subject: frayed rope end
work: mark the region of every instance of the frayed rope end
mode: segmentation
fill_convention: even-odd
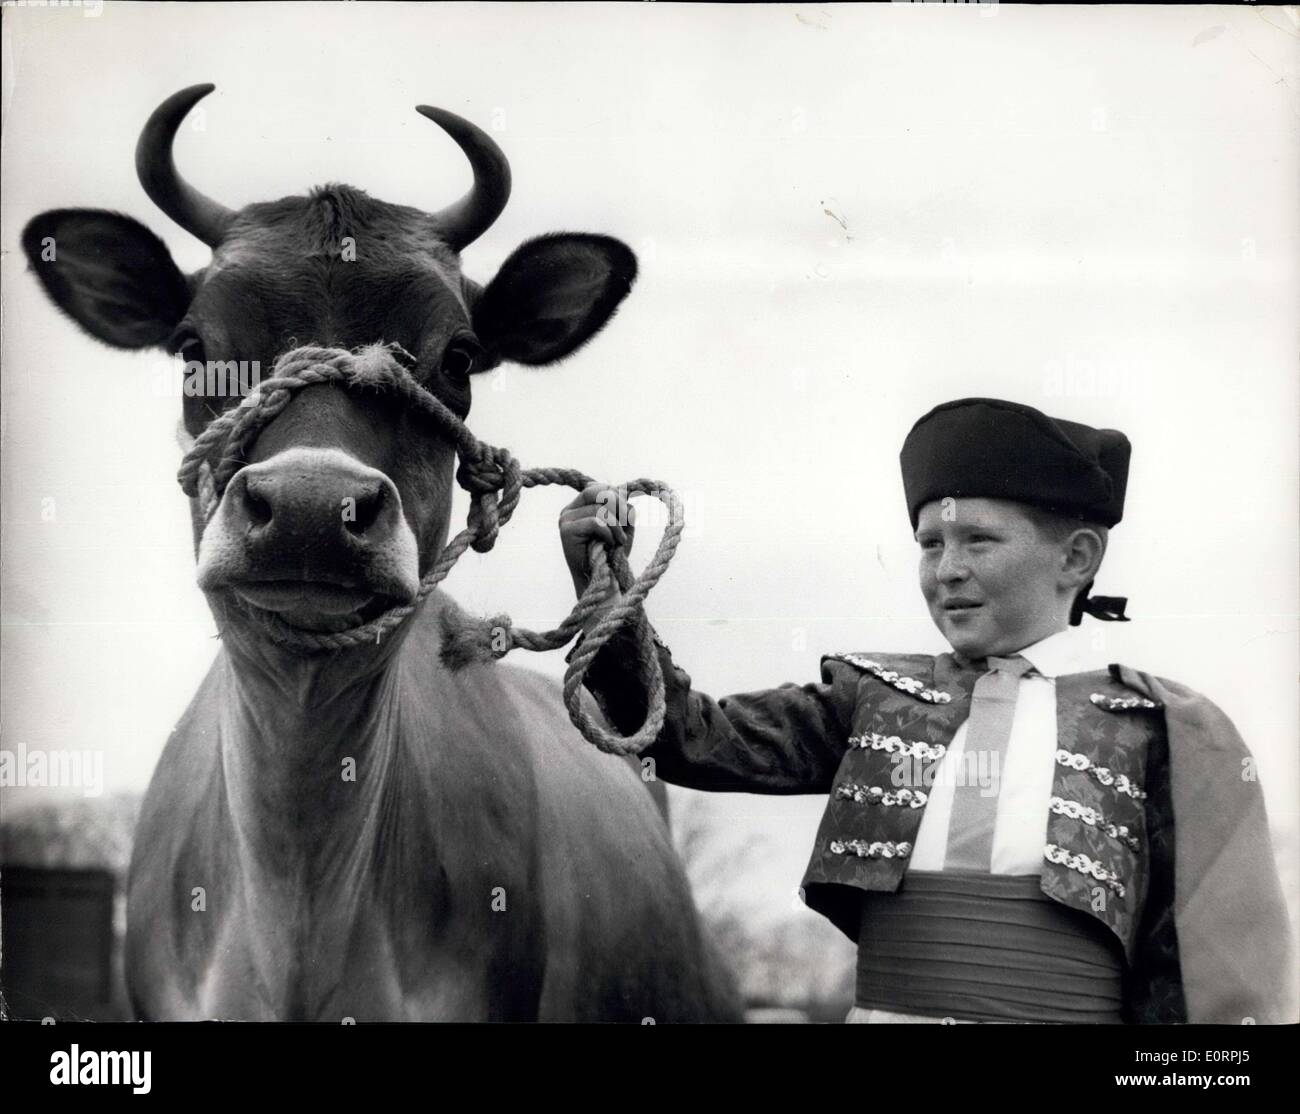
[[[444,613],[440,616],[441,636],[440,659],[449,671],[455,672],[470,665],[498,660],[515,647],[510,618],[504,615],[482,618]]]

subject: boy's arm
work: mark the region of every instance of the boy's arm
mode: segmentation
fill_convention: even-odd
[[[662,731],[640,757],[653,759],[657,779],[695,789],[783,794],[827,792],[848,744],[859,676],[850,666],[830,660],[823,665],[824,683],[793,684],[716,699],[692,689],[690,676],[673,661],[670,653],[651,628],[653,650],[658,656],[665,683],[666,716]],[[613,726],[626,735],[635,732],[645,720],[649,702],[637,668],[641,641],[625,626],[607,642],[591,663],[584,681]],[[643,614],[637,622],[649,625]]]

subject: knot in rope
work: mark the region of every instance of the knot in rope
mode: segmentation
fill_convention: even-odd
[[[488,552],[495,543],[500,527],[509,521],[518,502],[522,484],[522,469],[509,450],[477,442],[472,453],[463,454],[456,473],[456,481],[473,497],[467,523],[477,532],[471,547],[477,552]]]
[[[390,608],[375,619],[340,632],[324,633],[293,627],[276,614],[239,600],[237,606],[279,643],[303,653],[337,652],[365,644],[376,644],[413,614],[468,548],[488,553],[516,509],[523,487],[564,485],[580,491],[594,481],[576,469],[540,468],[524,470],[508,450],[478,440],[456,414],[415,380],[399,358],[413,360],[399,345],[372,345],[353,351],[308,345],[291,350],[276,360],[271,377],[261,382],[234,408],[216,418],[187,446],[176,478],[184,493],[198,501],[205,527],[217,512],[226,487],[247,461],[248,451],[260,432],[284,410],[297,391],[316,384],[339,382],[352,389],[391,390],[432,419],[454,445],[460,462],[454,476],[472,498],[465,528],[447,543],[421,581],[414,602]],[[633,576],[623,549],[593,542],[589,554],[591,577],[588,587],[569,615],[554,630],[538,632],[516,627],[506,614],[480,619],[444,636],[443,661],[457,667],[473,662],[498,660],[517,647],[541,652],[566,646],[591,619],[593,624],[571,659],[563,683],[564,700],[572,722],[599,750],[622,755],[638,753],[657,737],[665,718],[665,684],[648,625],[639,622],[645,599],[667,568],[685,527],[681,500],[666,484],[639,478],[621,486],[628,496],[649,494],[665,504],[669,518],[657,551],[640,576]],[[591,662],[614,633],[629,623],[638,634],[638,668],[649,699],[649,714],[639,730],[626,738],[592,719],[580,706],[581,683]]]

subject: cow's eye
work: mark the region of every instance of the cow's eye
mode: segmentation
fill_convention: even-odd
[[[479,352],[476,346],[466,341],[457,341],[448,345],[443,355],[441,367],[443,374],[458,384],[465,384],[473,372]]]
[[[193,330],[183,330],[176,333],[169,341],[168,348],[170,353],[187,361],[196,360],[203,361],[203,344],[201,339]]]

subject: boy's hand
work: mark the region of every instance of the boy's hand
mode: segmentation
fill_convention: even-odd
[[[559,527],[563,551],[578,597],[586,591],[590,577],[588,550],[591,542],[596,541],[622,546],[626,555],[630,555],[633,543],[635,513],[625,490],[594,481],[562,510],[559,517]]]

